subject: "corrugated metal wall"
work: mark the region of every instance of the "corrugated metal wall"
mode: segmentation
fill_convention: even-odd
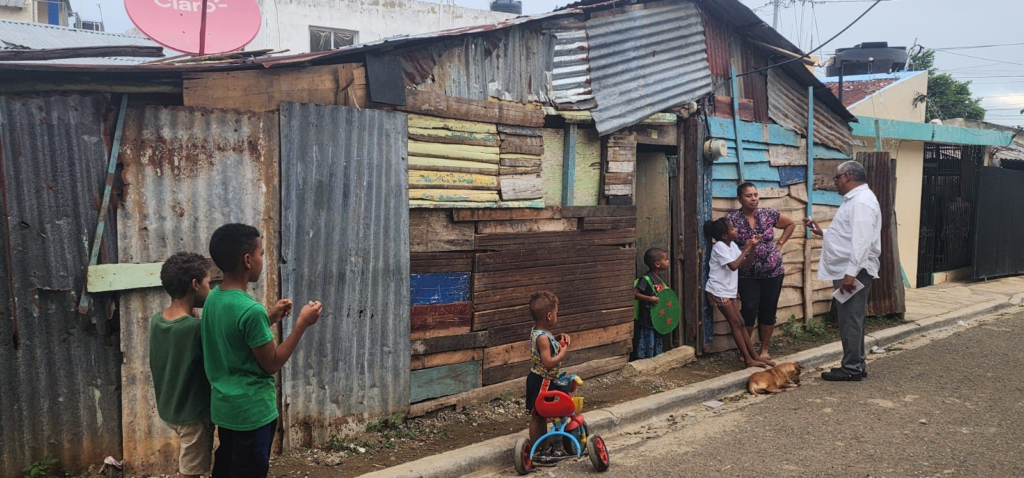
[[[278,218],[279,210],[278,173],[279,137],[276,113],[246,113],[176,107],[147,107],[128,110],[120,158],[124,165],[125,197],[118,214],[120,263],[140,263],[160,261],[179,251],[191,251],[209,256],[208,242],[216,228],[226,223],[239,222],[254,225],[264,234],[265,260],[264,276],[251,292],[258,301],[269,304],[276,300],[278,288]],[[122,384],[124,455],[129,474],[173,474],[177,447],[171,431],[157,416],[148,359],[149,317],[167,305],[170,298],[160,289],[126,291],[121,297],[123,367]]]
[[[83,290],[91,246],[106,178],[108,159],[103,119],[108,105],[106,97],[98,95],[32,98],[0,96],[0,142],[3,214],[0,229],[0,336],[0,476],[20,476],[22,468],[50,453],[72,470],[101,462],[106,455],[121,455],[121,431],[118,353],[115,323],[106,321],[107,301],[97,296],[89,319],[77,314],[78,299]],[[109,220],[102,260],[117,261],[113,225]]]
[[[573,17],[550,22],[546,27],[548,33],[555,36],[556,40],[554,46],[551,87],[552,91],[551,98],[560,108],[571,109],[591,109],[596,105],[591,84],[589,57],[589,46],[585,24],[579,19]]]
[[[868,184],[876,196],[879,204],[882,222],[881,235],[882,248],[879,271],[879,279],[875,280],[869,292],[869,301],[867,307],[867,315],[903,314],[906,312],[905,291],[901,273],[897,236],[897,226],[895,218],[895,194],[896,160],[890,157],[889,152],[862,152],[857,155],[857,161],[863,164],[868,174]]]
[[[808,95],[806,87],[801,87],[786,74],[773,69],[769,71],[768,83],[769,111],[770,118],[780,125],[806,136],[808,112]],[[816,98],[814,113],[814,142],[828,146],[844,153],[849,154],[853,142],[850,128],[847,123]]]
[[[714,87],[729,80],[732,54],[729,42],[739,39],[742,58],[737,73],[755,70],[769,65],[770,55],[741,37],[733,35],[733,29],[725,21],[706,12],[702,12],[705,32],[708,60]],[[742,97],[753,101],[755,122],[769,123],[767,87],[767,73],[759,73],[739,78],[743,86],[743,93]],[[719,95],[731,95],[731,84],[725,84],[715,93]]]
[[[405,84],[419,89],[467,99],[485,100],[489,97],[520,103],[548,101],[548,83],[551,70],[555,39],[541,31],[540,25],[524,25],[450,41],[439,42],[401,55]]]
[[[353,415],[357,420],[408,411],[410,396],[410,330],[409,202],[404,192],[407,188],[406,116],[399,113],[343,107],[283,103],[281,109],[282,181],[282,293],[296,302],[296,318],[301,304],[314,299],[324,302],[324,312],[317,325],[309,329],[282,373],[282,397],[287,431],[285,447],[321,445],[333,434],[340,431]],[[283,326],[290,334],[295,320],[287,320]]]
[[[701,16],[692,2],[684,1],[673,4],[657,6],[636,5],[587,20],[586,25],[589,38],[591,74],[594,94],[598,105],[593,114],[599,134],[604,135],[632,125],[660,111],[695,99],[710,92],[711,82]]]

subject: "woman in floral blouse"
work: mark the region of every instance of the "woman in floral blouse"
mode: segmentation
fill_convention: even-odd
[[[729,214],[728,218],[738,232],[738,244],[741,248],[747,240],[759,234],[762,238],[760,243],[754,250],[754,256],[750,266],[739,270],[739,294],[742,305],[741,312],[750,335],[757,324],[761,344],[759,352],[761,360],[770,360],[769,347],[771,338],[775,328],[777,308],[785,274],[785,270],[781,251],[796,227],[796,223],[789,217],[772,208],[759,208],[759,197],[757,188],[754,184],[747,182],[738,186],[737,193],[741,208]],[[783,231],[779,239],[775,241],[775,228]]]

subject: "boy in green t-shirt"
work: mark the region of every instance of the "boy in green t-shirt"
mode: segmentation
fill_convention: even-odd
[[[274,343],[271,326],[291,314],[292,302],[286,299],[279,301],[269,312],[246,292],[249,283],[257,282],[262,273],[264,249],[259,231],[251,226],[240,224],[226,224],[215,231],[210,242],[210,256],[223,273],[223,282],[209,293],[203,310],[202,333],[204,365],[211,385],[211,419],[218,427],[219,444],[212,477],[267,477],[270,453],[278,415],[274,375],[290,357],[306,329],[317,322],[323,307],[319,302],[309,302],[301,311],[291,334],[278,345]]]
[[[150,323],[150,366],[153,377],[158,414],[175,432],[180,441],[178,471],[181,478],[204,475],[210,472],[213,443],[213,426],[210,420],[210,386],[203,367],[200,320],[193,316],[193,308],[202,307],[210,291],[209,262],[202,256],[194,253],[180,252],[170,257],[161,268],[160,278],[163,287],[172,299],[170,306],[152,316]]]

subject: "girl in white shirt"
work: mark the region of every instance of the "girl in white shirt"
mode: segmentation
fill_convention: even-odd
[[[762,238],[756,235],[746,242],[744,249],[740,249],[736,244],[737,232],[733,225],[725,218],[712,221],[707,221],[704,226],[705,236],[715,240],[711,253],[709,277],[705,289],[709,302],[718,308],[730,325],[733,337],[747,367],[764,367],[776,365],[770,361],[762,361],[745,329],[736,298],[738,293],[738,269],[749,264],[753,257],[752,251]]]

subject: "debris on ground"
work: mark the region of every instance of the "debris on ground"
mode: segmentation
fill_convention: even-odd
[[[701,404],[705,406],[714,409],[723,406],[725,403],[721,401],[713,400],[711,401],[706,401]]]

